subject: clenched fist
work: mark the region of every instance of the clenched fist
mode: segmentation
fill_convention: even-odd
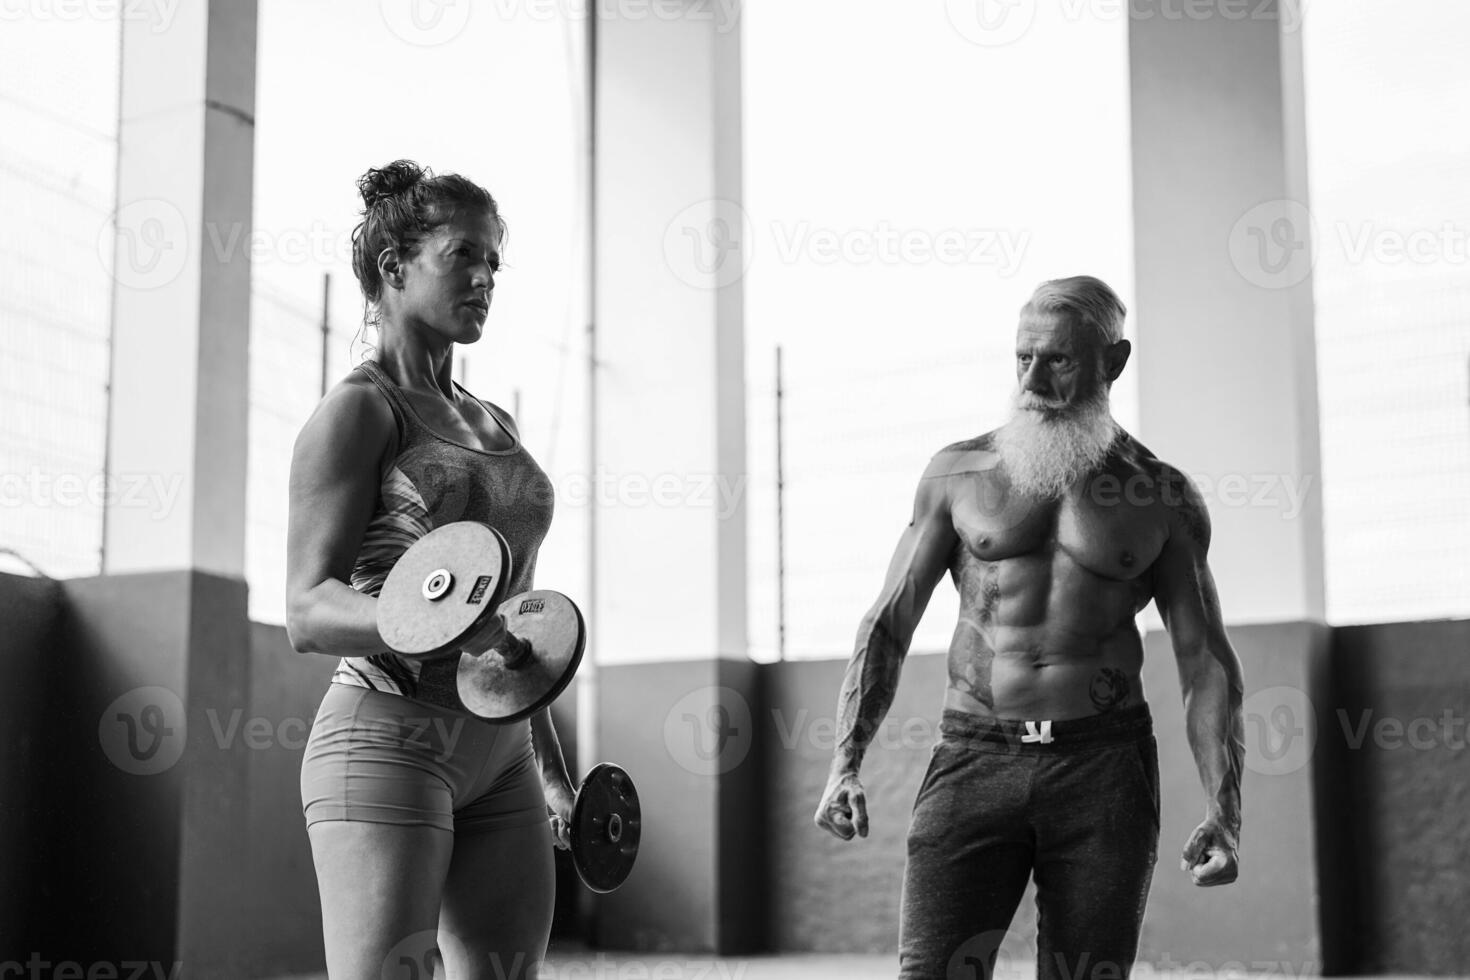
[[[855,836],[867,837],[869,830],[865,794],[861,781],[856,773],[837,773],[830,778],[814,818],[814,824],[843,840],[850,840]]]

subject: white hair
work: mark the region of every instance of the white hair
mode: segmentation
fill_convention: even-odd
[[[1102,347],[1106,347],[1123,339],[1123,327],[1127,309],[1114,290],[1101,280],[1091,276],[1076,276],[1047,281],[1039,285],[1021,311],[1022,318],[1035,313],[1059,313],[1067,315],[1077,324],[1092,331]]]

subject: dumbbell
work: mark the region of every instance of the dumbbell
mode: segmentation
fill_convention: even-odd
[[[377,598],[378,629],[390,649],[405,657],[428,659],[460,652],[456,689],[463,707],[472,714],[499,724],[526,718],[553,702],[570,682],[580,663],[586,640],[585,622],[574,601],[557,591],[535,590],[507,597],[513,564],[506,540],[493,528],[480,522],[464,521],[444,525],[423,536],[401,555],[384,582]]]
[[[590,890],[600,893],[612,892],[626,880],[636,859],[641,839],[641,808],[636,789],[627,772],[615,764],[603,763],[592,768],[581,783],[575,798],[569,830],[571,855],[578,875]]]

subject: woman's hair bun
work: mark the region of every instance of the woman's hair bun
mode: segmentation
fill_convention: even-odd
[[[358,181],[357,186],[367,209],[371,209],[381,200],[398,195],[419,183],[428,173],[426,169],[409,160],[400,159],[381,168],[368,170]]]

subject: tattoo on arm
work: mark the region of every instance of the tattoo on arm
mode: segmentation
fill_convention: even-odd
[[[1208,550],[1210,538],[1210,526],[1204,501],[1198,490],[1184,474],[1171,468],[1167,468],[1161,479],[1163,486],[1163,499],[1175,516],[1190,539],[1202,549]]]
[[[1105,666],[1092,679],[1089,690],[1090,699],[1099,712],[1109,712],[1128,699],[1131,689],[1127,675],[1121,670]]]
[[[860,766],[866,751],[893,701],[897,688],[904,651],[903,646],[878,620],[863,632],[863,639],[848,666],[839,698],[836,760],[838,764],[855,772]]]

